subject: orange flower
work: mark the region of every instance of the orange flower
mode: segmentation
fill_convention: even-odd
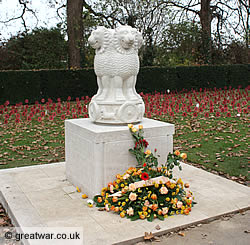
[[[188,215],[189,214],[189,210],[187,209],[185,209],[184,212],[185,215]]]
[[[140,219],[145,219],[145,215],[140,215]]]
[[[98,203],[101,203],[103,201],[102,197],[98,197],[97,200]]]
[[[190,184],[189,186],[189,183],[185,183],[184,187],[185,185],[185,188],[189,188]]]
[[[136,171],[136,168],[135,167],[131,167],[127,170]]]
[[[119,207],[115,207],[114,211],[117,212],[119,212]]]
[[[151,199],[156,200],[157,199],[157,195],[156,194],[152,194],[151,197]]]
[[[124,218],[125,217],[125,213],[123,212],[121,212],[120,215],[121,218]]]
[[[118,201],[118,197],[114,196],[113,196],[112,200],[113,202],[117,202]]]
[[[145,207],[144,205],[142,208],[143,211],[146,211],[147,209],[146,205]]]
[[[187,154],[185,153],[181,153],[180,156],[182,159],[186,159],[187,158]]]
[[[166,183],[167,187],[170,187],[171,186],[171,182],[169,181]]]
[[[187,198],[186,202],[189,206],[192,202],[192,200],[188,199]]]
[[[133,124],[128,124],[128,126],[131,130],[133,128]]]
[[[114,184],[111,182],[109,182],[108,184],[108,188],[109,187]]]
[[[158,206],[157,204],[153,204],[151,207],[151,208],[153,211],[157,210]]]
[[[138,171],[137,173],[136,171],[131,175],[134,176],[138,175]]]
[[[179,156],[180,155],[180,151],[178,150],[177,150],[173,153],[177,156]]]
[[[120,173],[119,175],[118,173],[116,176],[117,179],[120,179],[121,177]]]
[[[145,151],[146,156],[147,155],[150,155],[151,153],[151,151],[149,149]]]
[[[163,168],[159,167],[157,169],[158,172],[161,172],[161,169]]]
[[[115,209],[115,206],[112,205],[110,209],[112,211],[116,210]]]
[[[162,210],[158,210],[158,215],[162,215]]]
[[[143,129],[143,125],[139,125],[138,127],[141,131]]]

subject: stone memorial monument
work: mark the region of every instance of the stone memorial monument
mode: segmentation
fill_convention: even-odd
[[[92,197],[101,191],[102,187],[106,186],[108,182],[113,181],[114,177],[117,173],[121,173],[130,167],[136,165],[136,160],[128,151],[134,144],[130,133],[127,126],[128,123],[142,123],[144,130],[144,135],[150,145],[158,150],[160,163],[165,163],[168,152],[172,152],[173,148],[173,143],[174,125],[150,119],[143,118],[145,107],[144,103],[140,95],[135,90],[136,81],[139,70],[139,64],[138,51],[143,42],[141,33],[134,28],[127,26],[121,26],[115,29],[108,29],[104,27],[98,27],[91,34],[88,40],[90,44],[96,51],[94,62],[94,68],[97,78],[98,90],[96,95],[92,99],[89,105],[89,118],[66,120],[65,125],[66,176],[74,185],[79,187],[82,191]]]
[[[137,75],[139,71],[139,63],[138,50],[142,44],[142,34],[130,26],[120,26],[114,30],[103,27],[99,27],[91,33],[91,35],[88,40],[91,46],[97,51],[94,60],[94,69],[97,77],[98,89],[97,94],[93,97],[89,106],[89,117],[95,122],[103,123],[122,124],[140,122],[143,117],[145,109],[144,103],[140,95],[136,92],[135,87]]]

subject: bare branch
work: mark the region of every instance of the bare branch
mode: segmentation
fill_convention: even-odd
[[[106,16],[102,13],[94,11],[92,7],[88,4],[87,4],[85,0],[83,0],[83,4],[84,8],[86,8],[88,11],[96,16],[102,17],[103,18],[107,21],[108,25],[112,27],[113,25],[110,21],[109,19],[111,18],[111,19],[115,20],[121,24],[123,23],[118,19],[113,16],[114,12],[107,16]]]
[[[18,0],[19,4],[24,8],[22,8],[22,12],[19,16],[8,19],[10,20],[4,21],[0,21],[0,23],[1,23],[5,24],[18,19],[21,19],[26,32],[28,31],[26,23],[24,18],[26,11],[29,12],[31,12],[36,19],[37,22],[36,25],[38,24],[38,19],[34,11],[28,7],[26,1],[24,0]]]
[[[56,11],[57,15],[61,20],[62,22],[63,20],[59,12],[61,9],[67,7],[65,6],[67,5],[63,4],[59,7],[58,7]]]

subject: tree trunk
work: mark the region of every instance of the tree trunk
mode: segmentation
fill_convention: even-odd
[[[211,0],[201,0],[200,20],[201,21],[202,31],[202,47],[204,63],[208,64],[211,63],[211,51],[212,47],[211,36],[211,28],[212,16],[212,12],[210,8],[210,4]]]
[[[82,17],[83,7],[83,1],[81,0],[67,0],[67,29],[68,39],[68,43],[69,63],[68,61],[69,68],[80,68],[81,58],[81,51],[83,40],[83,21]]]

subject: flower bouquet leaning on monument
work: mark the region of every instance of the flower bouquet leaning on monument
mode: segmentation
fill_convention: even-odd
[[[156,218],[163,220],[167,217],[176,214],[183,214],[188,215],[194,203],[194,198],[192,193],[189,189],[189,184],[184,184],[181,178],[177,179],[173,177],[173,168],[177,165],[181,171],[180,161],[187,159],[187,153],[180,153],[178,150],[173,153],[168,153],[167,162],[161,166],[159,166],[157,158],[154,154],[158,151],[155,149],[153,154],[148,148],[148,143],[144,138],[143,133],[143,126],[140,124],[137,130],[131,123],[128,126],[135,143],[134,148],[128,150],[135,156],[138,163],[137,167],[130,167],[125,173],[116,175],[116,179],[108,184],[108,186],[102,189],[101,194],[94,197],[94,201],[97,207],[103,208],[107,211],[113,211],[122,217],[126,217],[132,220],[145,219],[152,221]]]

